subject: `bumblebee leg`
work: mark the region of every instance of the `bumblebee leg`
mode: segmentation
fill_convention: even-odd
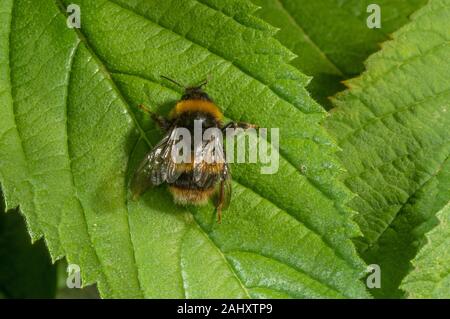
[[[143,111],[151,116],[152,120],[161,128],[164,130],[168,130],[169,129],[171,125],[170,121],[163,117],[151,111],[145,106],[142,104],[141,103],[138,107]]]
[[[218,223],[220,224],[222,220],[222,210],[224,202],[224,197],[225,199],[224,193],[225,195],[225,191],[224,184],[225,186],[225,181],[221,181],[219,191],[219,197],[217,203],[216,209],[217,211]]]
[[[232,128],[234,129],[241,128],[244,130],[246,130],[252,128],[256,128],[254,129],[260,128],[256,125],[244,122],[230,122],[222,128],[222,131],[225,132],[227,128]]]

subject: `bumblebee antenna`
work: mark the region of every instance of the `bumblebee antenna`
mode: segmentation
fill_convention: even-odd
[[[171,82],[184,89],[185,89],[187,88],[174,80],[168,77],[161,75],[161,78],[165,79]]]
[[[206,85],[210,82],[212,77],[211,73],[209,73],[205,79],[201,82],[200,83],[199,85],[198,83],[198,87],[201,88]]]
[[[211,80],[211,76],[210,73],[207,77],[194,87],[198,88],[202,88]]]

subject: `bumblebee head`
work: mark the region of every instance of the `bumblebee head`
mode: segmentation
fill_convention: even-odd
[[[163,78],[183,88],[185,91],[181,98],[181,100],[195,100],[212,101],[210,97],[208,95],[203,89],[203,88],[208,82],[208,80],[204,80],[199,84],[194,86],[188,87],[182,85],[170,78],[164,76],[160,76]]]
[[[202,86],[190,87],[185,89],[185,92],[181,98],[181,100],[195,100],[212,101],[211,99],[208,95],[203,89],[204,83]]]

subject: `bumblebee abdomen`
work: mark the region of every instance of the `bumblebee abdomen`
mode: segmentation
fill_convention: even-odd
[[[174,200],[177,204],[185,205],[189,204],[194,205],[205,205],[210,197],[214,194],[215,188],[213,187],[205,189],[196,189],[182,188],[175,186],[169,186],[169,189],[173,196]]]
[[[204,174],[215,175],[220,174],[223,170],[224,165],[225,163],[220,162],[216,163],[212,163],[202,162],[201,165],[201,171],[200,173]],[[175,163],[177,172],[187,173],[191,173],[194,169],[194,164],[195,163],[192,162],[188,163],[182,163],[176,164]],[[194,178],[194,176],[188,175]]]
[[[230,175],[222,142],[223,132],[229,125],[224,127],[222,123],[223,115],[210,97],[202,88],[208,81],[204,81],[201,85],[185,88],[185,92],[172,110],[168,119],[152,112],[140,104],[140,108],[150,114],[152,118],[166,133],[162,140],[147,154],[139,165],[131,181],[130,187],[135,199],[147,189],[151,187],[167,183],[176,203],[200,205],[206,203],[217,191],[218,195],[214,204],[217,210],[218,222],[220,222],[222,210],[226,209],[230,200],[231,190]],[[192,163],[180,163],[173,158],[174,150],[179,156],[181,144],[183,157],[190,151],[194,158]],[[201,145],[197,143],[199,136],[202,140]],[[180,86],[176,81],[163,77]],[[238,127],[238,123],[230,123]],[[215,129],[219,129],[219,134]]]
[[[169,189],[172,194],[174,198],[175,202],[185,205],[186,204],[201,205],[206,204],[208,200],[213,194],[215,192],[216,186],[220,178],[219,172],[215,173],[209,172],[208,175],[201,179],[201,181],[196,181],[194,178],[194,171],[185,171],[181,174],[177,180],[172,183],[169,183]]]

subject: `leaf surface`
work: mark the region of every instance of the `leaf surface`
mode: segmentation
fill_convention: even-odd
[[[272,37],[273,28],[251,15],[255,8],[250,2],[229,0],[175,1],[44,1],[2,0],[0,11],[4,18],[1,31],[0,176],[8,207],[20,206],[27,219],[33,240],[44,236],[54,260],[66,255],[69,262],[81,265],[84,284],[97,283],[102,297],[216,298],[235,297],[368,297],[359,279],[363,266],[350,239],[360,233],[344,204],[348,199],[348,191],[336,180],[340,169],[334,154],[336,148],[319,122],[325,117],[322,108],[311,99],[304,87],[308,78],[287,63],[294,55]],[[150,191],[137,202],[128,201],[127,180],[144,154],[162,137],[154,125],[136,106],[141,103],[165,116],[182,93],[180,89],[161,79],[162,74],[188,85],[203,80],[208,73],[213,77],[206,90],[222,109],[227,118],[280,129],[280,160],[278,173],[271,175],[260,175],[260,164],[233,165],[233,199],[221,225],[217,224],[212,205],[201,208],[176,206],[163,186]],[[66,6],[73,3],[81,7],[81,29],[66,28]]]
[[[367,63],[368,71],[360,77],[348,82],[350,89],[338,95],[334,102],[337,107],[327,124],[342,150],[340,157],[347,171],[345,183],[357,195],[349,206],[361,213],[356,217],[365,237],[360,240],[360,250],[368,264],[380,264],[382,272],[382,289],[373,292],[381,297],[399,297],[404,294],[397,288],[410,268],[410,263],[424,239],[423,235],[436,224],[435,215],[450,200],[450,111],[450,83],[448,79],[450,51],[450,6],[448,1],[434,0],[413,16],[413,21],[394,34],[394,40],[385,44],[383,50],[370,58]]]

